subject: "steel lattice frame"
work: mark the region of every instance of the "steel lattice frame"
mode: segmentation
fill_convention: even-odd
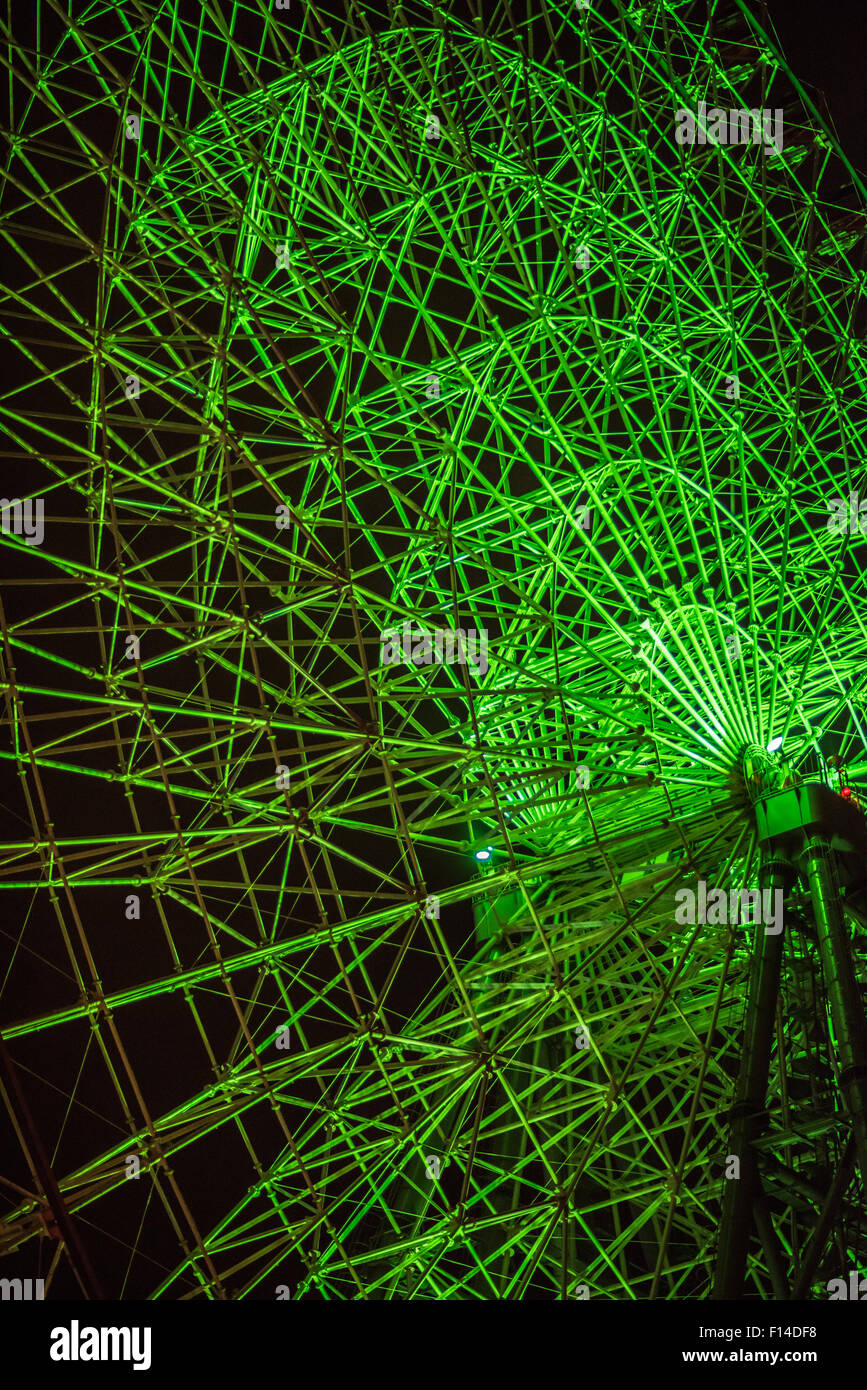
[[[698,3],[496,6],[478,23],[456,6],[352,7],[342,20],[311,6],[84,4],[73,21],[37,0],[33,37],[7,31],[9,154],[0,216],[14,372],[2,395],[4,494],[45,498],[44,543],[3,534],[4,766],[20,775],[3,798],[3,1033],[64,1195],[111,1297],[274,1297],[275,1286],[326,1298],[682,1298],[708,1294],[719,1218],[722,1162],[753,938],[743,926],[675,925],[674,893],[685,884],[754,884],[757,843],[738,768],[741,748],[782,735],[791,768],[810,768],[817,726],[859,751],[865,632],[863,550],[827,528],[830,500],[858,488],[865,469],[865,356],[858,325],[865,196],[839,193],[840,154],[766,39],[737,7]],[[822,994],[810,933],[789,932],[771,1094],[772,1150],[816,1182],[842,1148]],[[785,149],[676,145],[674,112],[704,99],[724,107],[785,107]],[[490,667],[382,665],[380,634],[402,623],[488,631]],[[4,1173],[3,1249],[24,1254],[52,1221],[26,1126],[6,1084],[24,1158]],[[790,1255],[816,1222],[808,1199],[774,1215]],[[853,1197],[837,1233],[839,1259],[865,1253]],[[771,1296],[761,1252],[752,1251],[749,1293]]]

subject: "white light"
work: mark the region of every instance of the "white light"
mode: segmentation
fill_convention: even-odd
[[[780,750],[783,744],[783,738],[778,736],[772,739],[767,746],[767,751],[770,753],[774,753]]]
[[[492,847],[488,846],[475,852],[475,856],[476,860],[483,862],[487,861],[491,858],[493,851]]]

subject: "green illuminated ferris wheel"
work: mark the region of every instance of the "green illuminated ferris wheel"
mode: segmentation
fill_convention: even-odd
[[[864,188],[758,20],[718,0],[500,6],[476,17],[457,3],[427,6],[85,5],[68,21],[40,2],[7,47],[10,143],[0,220],[12,369],[3,391],[2,679],[4,696],[2,1091],[17,1157],[4,1185],[3,1261],[94,1298],[635,1299],[817,1297],[863,1255],[862,916],[859,906],[867,637],[859,501],[865,483]],[[677,140],[677,112],[778,112],[782,141]],[[771,813],[812,783],[835,862],[823,882]],[[784,929],[742,920],[740,894],[781,889]],[[718,889],[723,907],[690,913],[689,902]],[[840,998],[832,947],[850,962]]]

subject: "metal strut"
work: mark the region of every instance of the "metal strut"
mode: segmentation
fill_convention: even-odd
[[[79,1283],[87,1299],[102,1300],[104,1296],[100,1283],[83,1243],[77,1226],[66,1205],[19,1080],[13,1060],[0,1035],[0,1071],[8,1087],[10,1108],[14,1097],[20,1119],[28,1139],[32,1166],[42,1185],[45,1196],[50,1203],[53,1218],[65,1244],[66,1252]]]
[[[783,932],[768,934],[758,922],[755,927],[756,936],[749,985],[745,1032],[734,1106],[729,1113],[731,1124],[729,1154],[738,1158],[740,1165],[739,1178],[727,1182],[724,1191],[717,1262],[712,1298],[730,1300],[742,1297],[755,1205],[762,1195],[757,1153],[752,1146],[767,1125],[766,1099],[781,969]],[[781,888],[786,896],[794,877],[794,871],[778,860],[763,866],[759,887]]]
[[[815,835],[806,845],[801,861],[802,871],[810,890],[817,933],[822,970],[830,1007],[839,1066],[839,1085],[846,1112],[851,1121],[857,1159],[865,1192],[867,1192],[867,1025],[856,979],[842,907],[842,896],[834,854],[827,840]]]
[[[761,749],[744,750],[745,781],[754,806],[759,841],[763,851],[760,886],[781,887],[786,897],[798,872],[810,891],[824,981],[827,990],[839,1068],[839,1088],[853,1134],[837,1178],[807,1252],[807,1260],[791,1297],[804,1297],[804,1285],[820,1258],[851,1171],[851,1157],[855,1156],[867,1191],[867,1025],[852,961],[844,915],[841,877],[862,874],[867,855],[867,825],[861,812],[818,782],[775,791],[773,767]],[[760,1234],[766,1247],[774,1231],[763,1205],[757,1154],[753,1146],[767,1124],[766,1097],[781,969],[783,933],[767,934],[759,927],[750,978],[745,1031],[735,1101],[730,1113],[730,1153],[740,1159],[740,1179],[727,1182],[723,1197],[719,1243],[712,1298],[732,1300],[743,1297],[750,1241],[757,1213]],[[776,1270],[775,1294],[781,1286],[781,1270]]]

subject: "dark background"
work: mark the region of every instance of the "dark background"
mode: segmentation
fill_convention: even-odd
[[[849,159],[862,176],[867,176],[867,64],[864,57],[867,44],[867,2],[860,0],[767,0],[767,10],[790,68],[815,102],[815,87],[824,92],[836,132]]]

